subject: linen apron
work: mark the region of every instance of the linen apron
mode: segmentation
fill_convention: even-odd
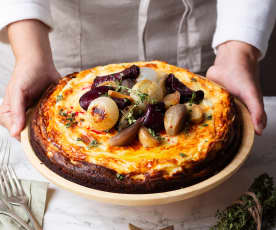
[[[89,68],[98,65],[103,65],[111,63],[128,62],[140,60],[160,60],[189,69],[194,72],[204,72],[214,62],[214,53],[211,47],[211,42],[215,28],[216,18],[216,0],[121,0],[117,1],[111,0],[50,0],[52,16],[54,21],[54,29],[50,34],[50,38],[54,61],[59,72],[63,75],[73,72]],[[14,59],[12,55],[11,50],[8,46],[0,43],[0,70],[2,75],[0,84],[7,83],[13,68]],[[3,94],[3,86],[0,93]]]

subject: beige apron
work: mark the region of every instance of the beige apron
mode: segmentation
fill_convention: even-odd
[[[215,27],[216,17],[216,0],[121,0],[117,1],[111,0],[50,0],[51,4],[51,10],[54,21],[54,30],[50,35],[51,42],[55,64],[62,75],[72,72],[92,67],[96,65],[102,65],[110,63],[127,62],[139,60],[151,60],[156,59],[165,61],[172,64],[187,68],[194,72],[204,72],[213,62],[214,58],[214,54],[211,46],[211,42]],[[10,49],[1,44],[0,49],[1,57],[4,52],[8,58],[4,61],[0,58],[0,67],[1,73],[8,75],[12,69],[13,63],[12,55]]]

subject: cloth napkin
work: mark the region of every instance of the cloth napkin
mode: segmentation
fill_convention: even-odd
[[[29,206],[33,214],[36,218],[36,219],[40,224],[42,227],[45,208],[47,194],[48,184],[47,182],[43,182],[28,180],[21,180],[21,183],[26,195],[28,196],[29,200],[28,206]],[[24,228],[20,228],[18,224],[9,217],[2,214],[0,214],[0,230],[15,230],[22,229]],[[30,221],[28,217],[23,208],[22,208],[18,206],[11,206],[17,215],[21,217],[26,223],[30,224]],[[0,96],[0,104],[1,106],[3,100]],[[6,135],[10,135],[7,133],[3,134]],[[2,128],[1,125],[0,128]],[[1,191],[0,194],[1,196]]]
[[[47,182],[43,182],[26,180],[21,180],[21,183],[26,195],[29,197],[29,201],[28,205],[36,219],[40,224],[42,227],[45,208],[47,194],[48,184]],[[3,215],[0,214],[0,230],[20,230],[25,228],[19,226],[15,221],[13,221],[10,217]],[[31,226],[30,221],[28,218],[27,214],[25,213],[24,209],[19,206],[12,206],[12,207],[17,215],[19,216],[27,223]]]

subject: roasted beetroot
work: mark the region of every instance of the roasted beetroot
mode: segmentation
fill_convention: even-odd
[[[204,97],[204,93],[202,90],[194,91],[189,88],[186,86],[175,77],[174,74],[169,74],[166,80],[166,84],[165,82],[167,93],[172,93],[176,91],[177,91],[181,94],[180,101],[182,103],[184,103],[192,100],[192,102],[198,104],[202,101]]]
[[[91,90],[87,92],[83,95],[80,97],[79,102],[80,106],[85,110],[87,110],[92,100],[93,100],[99,97],[108,92],[108,90],[113,90],[113,87],[105,86],[101,86],[93,88]]]
[[[164,120],[165,106],[163,102],[158,102],[160,103],[146,105],[148,106],[147,107],[146,112],[144,116],[144,120],[143,125],[154,130],[155,131],[160,131],[164,129]]]
[[[97,86],[102,83],[108,81],[121,81],[125,79],[136,79],[138,76],[140,72],[139,66],[133,65],[132,66],[120,72],[111,74],[104,76],[97,76],[94,80],[92,87],[92,88]]]
[[[85,110],[87,110],[91,102],[95,99],[103,95],[108,93],[108,90],[114,90],[114,88],[109,86],[100,86],[98,87],[92,88],[92,89],[83,95],[81,97],[79,101],[80,106]],[[121,110],[130,105],[131,104],[130,100],[126,99],[117,98],[115,97],[111,97],[116,103],[119,109]]]

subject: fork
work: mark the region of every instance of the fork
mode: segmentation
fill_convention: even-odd
[[[2,206],[0,202],[0,214],[2,214],[6,215],[10,217],[23,227],[27,230],[32,230],[29,225],[26,224],[23,219],[22,219],[14,213],[14,212],[10,207],[8,203],[1,199],[1,198],[0,196],[0,200],[4,201],[3,202]]]
[[[2,157],[2,160],[0,160],[1,164],[0,173],[0,185],[3,196],[4,199],[9,203],[14,205],[21,206],[26,212],[35,230],[42,230],[41,226],[39,224],[31,212],[28,206],[28,198],[25,193],[20,182],[19,181],[13,169],[9,164],[9,160],[11,151],[10,143],[8,139],[6,139],[6,143],[5,144],[3,140],[0,150],[0,153]]]

